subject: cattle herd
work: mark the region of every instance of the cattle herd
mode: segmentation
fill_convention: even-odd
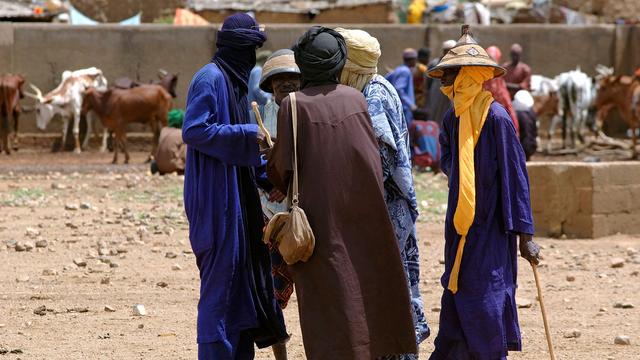
[[[137,122],[149,125],[154,134],[153,155],[160,130],[167,122],[167,114],[175,94],[178,75],[159,70],[159,80],[145,84],[126,78],[118,78],[110,88],[101,70],[92,67],[75,71],[64,71],[59,86],[45,94],[33,84],[28,84],[33,92],[25,91],[25,76],[10,74],[0,77],[0,150],[8,154],[17,149],[19,117],[22,110],[18,101],[26,96],[35,99],[36,122],[39,129],[44,131],[54,116],[59,115],[63,122],[62,131],[62,145],[66,141],[69,121],[73,120],[74,151],[79,153],[86,148],[97,117],[103,126],[101,151],[106,151],[109,134],[114,135],[114,154],[113,163],[117,162],[119,149],[125,153],[125,164],[129,159],[126,138],[126,124]],[[601,134],[601,125],[611,110],[617,108],[621,117],[629,125],[632,142],[632,157],[637,158],[637,139],[640,126],[640,76],[613,75],[613,69],[598,65],[596,71],[598,75],[593,79],[579,69],[566,72],[552,78],[536,75],[532,77],[532,94],[535,100],[534,110],[538,116],[542,133],[546,133],[546,150],[550,151],[556,128],[561,124],[562,134],[562,148],[575,148],[576,140],[584,144],[586,132]],[[87,130],[82,144],[80,144],[80,120],[84,115],[87,122]]]
[[[127,150],[126,133],[127,123],[140,123],[149,125],[154,134],[152,154],[154,154],[161,128],[167,125],[167,115],[175,98],[178,75],[169,73],[163,70],[159,70],[159,80],[145,85],[127,78],[117,79],[111,87],[100,69],[92,68],[63,72],[60,83],[56,88],[45,94],[35,85],[29,84],[32,92],[25,89],[25,76],[9,74],[0,77],[0,150],[8,154],[17,149],[19,116],[22,111],[19,100],[25,96],[35,100],[36,124],[43,131],[57,114],[62,120],[62,144],[66,143],[69,121],[73,121],[74,152],[78,153],[87,148],[90,136],[96,127],[96,118],[101,122],[103,129],[101,151],[106,151],[109,134],[114,136],[114,154],[113,163],[117,162],[118,151],[123,150],[126,164],[129,160],[129,154]],[[82,145],[80,141],[80,122],[82,117],[86,117],[87,129]]]
[[[532,76],[532,94],[535,100],[534,110],[538,116],[540,127],[545,128],[547,136],[546,147],[547,152],[552,152],[551,147],[556,128],[560,123],[562,128],[562,148],[576,148],[576,140],[584,144],[586,132],[590,131],[597,136],[603,135],[601,129],[603,123],[610,111],[616,108],[622,118],[630,128],[629,134],[632,140],[632,158],[636,159],[638,155],[636,146],[640,124],[640,73],[633,76],[621,75],[614,75],[613,69],[598,65],[596,69],[597,74],[593,79],[579,69],[574,70],[563,73],[552,79],[537,75]]]

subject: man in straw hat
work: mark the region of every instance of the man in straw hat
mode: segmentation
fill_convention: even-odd
[[[357,90],[340,84],[340,76],[346,61],[347,51],[344,39],[339,33],[324,27],[314,26],[301,36],[293,48],[296,62],[302,73],[302,91],[296,92],[297,126],[297,145],[299,177],[299,205],[305,210],[316,240],[314,252],[307,262],[297,263],[289,267],[295,282],[305,351],[307,360],[343,359],[370,360],[384,356],[417,352],[408,288],[392,224],[389,218],[385,202],[379,152],[364,96]],[[293,137],[291,96],[282,101],[278,117],[278,138],[269,158],[268,167],[269,180],[283,192],[287,190],[293,174]]]
[[[264,137],[249,119],[247,96],[249,74],[256,61],[256,48],[262,46],[266,39],[255,20],[246,14],[238,13],[226,18],[216,40],[217,50],[211,62],[200,69],[194,76],[189,89],[182,136],[188,146],[184,186],[185,211],[189,222],[189,237],[200,274],[200,300],[198,304],[197,338],[199,359],[215,360],[254,359],[254,344],[260,347],[270,346],[288,338],[281,310],[275,298],[271,273],[271,263],[268,249],[261,240],[264,221],[256,184],[260,179],[258,169],[265,166],[259,152],[259,144]]]
[[[430,332],[425,315],[423,302],[419,290],[419,253],[415,225],[418,214],[418,207],[413,182],[409,152],[408,132],[403,113],[401,100],[392,85],[382,76],[377,74],[377,65],[381,52],[378,40],[363,30],[350,30],[340,28],[336,29],[344,38],[347,46],[347,60],[341,75],[341,83],[353,87],[362,92],[365,97],[379,149],[383,173],[385,200],[394,228],[410,290],[416,339],[418,344],[427,338]],[[410,359],[416,356],[412,354],[404,357]]]
[[[441,79],[443,92],[453,101],[454,108],[445,115],[440,139],[442,148],[442,169],[449,178],[449,194],[445,228],[445,271],[441,279],[444,290],[442,298],[439,330],[431,360],[463,359],[493,360],[506,358],[509,350],[521,351],[521,339],[515,301],[517,269],[517,237],[520,238],[520,253],[526,260],[538,264],[539,247],[531,240],[534,230],[530,201],[529,184],[524,153],[516,135],[512,121],[503,106],[494,101],[490,93],[482,90],[483,82],[504,74],[505,70],[496,64],[476,42],[465,25],[460,39],[428,76]]]

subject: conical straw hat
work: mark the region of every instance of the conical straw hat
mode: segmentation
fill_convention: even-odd
[[[448,51],[438,64],[427,73],[429,77],[438,79],[442,77],[444,69],[448,68],[464,66],[484,66],[494,68],[494,77],[500,77],[506,73],[506,69],[498,65],[475,40],[469,30],[469,25],[462,25],[462,35],[455,46]]]

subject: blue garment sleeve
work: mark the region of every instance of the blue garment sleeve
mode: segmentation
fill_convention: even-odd
[[[257,102],[259,106],[263,106],[270,100],[271,96],[270,94],[265,92],[260,89],[260,81],[262,74],[262,68],[256,67],[251,71],[248,85],[250,94],[250,99]]]
[[[204,77],[194,79],[189,92],[182,134],[184,143],[196,150],[230,165],[243,166],[259,166],[261,162],[257,140],[258,125],[253,124],[226,124],[220,119],[223,115],[218,107],[225,104],[226,96],[222,91],[216,91],[216,83]]]
[[[267,177],[267,170],[266,172],[267,165],[267,161],[261,156],[261,165],[254,167],[255,171],[256,181],[257,185],[263,190],[267,192],[271,192],[274,187],[269,181]]]
[[[446,174],[444,175],[450,176],[452,156],[451,155],[450,133],[451,129],[449,128],[450,124],[449,118],[452,116],[450,111],[446,113],[442,123],[441,131],[439,137],[440,144],[441,150],[441,160],[440,158],[441,170]]]
[[[413,81],[411,74],[411,72],[398,71],[396,75],[393,80],[393,84],[397,91],[400,97],[402,102],[405,106],[410,108],[416,105],[412,99],[412,94],[408,94],[405,90],[409,88],[409,82]]]
[[[534,234],[534,229],[530,198],[530,192],[529,181],[524,151],[516,135],[515,128],[507,113],[503,110],[504,116],[498,114],[494,115],[494,122],[493,126],[499,174],[501,185],[501,197],[503,217],[506,231],[516,233]]]

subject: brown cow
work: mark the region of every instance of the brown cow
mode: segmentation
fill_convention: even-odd
[[[617,107],[620,114],[624,121],[629,125],[632,135],[632,158],[636,160],[638,156],[637,147],[637,130],[640,126],[640,79],[629,77],[631,76],[609,76],[599,80],[599,87],[595,103],[595,105],[598,110],[597,116],[599,123],[602,123],[610,110]]]
[[[176,90],[178,78],[179,74],[175,73],[170,73],[164,70],[160,69],[158,72],[158,80],[149,83],[151,84],[158,85],[163,87],[173,98],[177,98]],[[120,89],[130,89],[144,84],[137,81],[131,79],[127,77],[122,77],[124,78],[119,78],[114,81],[114,87]]]
[[[88,89],[84,96],[82,110],[83,115],[92,110],[99,117],[104,127],[113,132],[115,137],[114,154],[113,163],[117,163],[119,145],[125,154],[125,164],[129,162],[130,157],[127,149],[126,138],[126,128],[127,124],[136,122],[150,125],[154,135],[154,140],[151,155],[155,154],[161,128],[167,125],[167,114],[171,106],[171,95],[159,85],[142,85],[131,89],[126,90],[120,89],[110,89],[104,92],[93,89]]]
[[[21,110],[19,100],[24,97],[22,87],[25,82],[24,76],[10,74],[0,77],[0,153],[3,149],[8,156],[11,152],[10,137],[9,139],[10,126],[9,117],[13,117],[13,133],[11,137],[14,143],[14,149],[17,148],[18,121]]]

